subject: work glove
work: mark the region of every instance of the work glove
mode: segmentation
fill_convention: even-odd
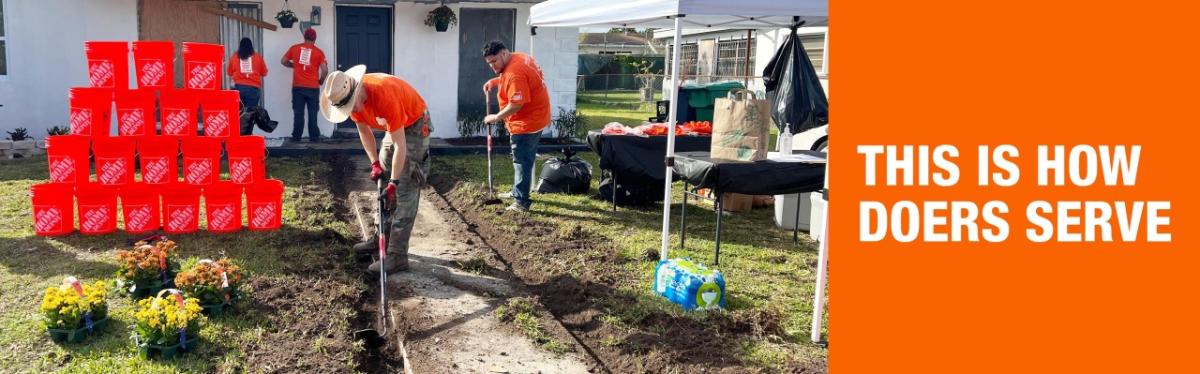
[[[371,165],[371,178],[374,182],[378,180],[384,175],[384,170],[381,165],[379,161],[374,161]]]
[[[384,190],[385,206],[386,211],[394,211],[396,207],[396,202],[397,198],[396,193],[397,188],[398,180],[391,180]]]

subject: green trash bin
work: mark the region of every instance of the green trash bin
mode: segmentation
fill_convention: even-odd
[[[733,81],[724,81],[698,85],[690,85],[686,84],[680,89],[688,92],[688,106],[694,111],[695,115],[694,120],[701,121],[713,121],[713,107],[716,99],[726,97],[729,91],[736,89],[744,89],[745,87],[741,82]]]

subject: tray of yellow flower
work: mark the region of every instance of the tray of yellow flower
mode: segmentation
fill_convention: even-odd
[[[198,261],[193,267],[178,274],[175,279],[175,285],[187,295],[198,299],[204,313],[211,317],[218,317],[240,297],[238,291],[244,276],[241,268],[225,257],[217,261],[206,259]]]
[[[179,267],[172,255],[176,250],[178,245],[174,242],[164,238],[153,242],[140,241],[134,244],[130,250],[117,250],[117,260],[120,266],[116,273],[118,278],[117,287],[124,290],[136,299],[151,295],[163,289],[173,287],[174,279]]]
[[[44,318],[44,323],[52,340],[56,342],[66,342],[75,343],[82,342],[88,336],[100,333],[107,324],[107,305],[106,298],[107,290],[104,282],[98,281],[90,285],[84,285],[74,277],[67,277],[60,286],[47,288],[41,307]]]
[[[169,359],[179,354],[193,351],[198,347],[199,339],[198,333],[206,318],[202,313],[197,299],[189,297],[185,298],[180,290],[172,289],[163,289],[154,297],[140,300],[135,311],[135,340],[140,357],[147,359],[154,357]],[[170,293],[165,298],[163,293]]]

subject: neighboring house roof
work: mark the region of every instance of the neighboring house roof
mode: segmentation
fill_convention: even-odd
[[[648,40],[639,36],[614,33],[586,33],[582,41],[578,42],[581,46],[586,45],[628,46],[648,46]]]

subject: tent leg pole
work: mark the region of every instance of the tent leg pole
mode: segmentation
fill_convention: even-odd
[[[681,204],[680,237],[680,248],[681,250],[685,248],[686,230],[686,211],[688,199],[688,182],[685,181],[683,191],[683,200]]]
[[[672,199],[673,167],[675,152],[675,132],[676,118],[678,111],[678,98],[670,100],[667,137],[667,148],[664,160],[665,164],[663,210],[663,220],[661,238],[660,259],[665,260],[669,258],[669,247],[670,213]],[[679,87],[679,66],[681,38],[681,24],[679,16],[675,16],[674,21],[673,40],[674,48],[672,52],[672,84],[674,88],[672,94],[678,93]]]

